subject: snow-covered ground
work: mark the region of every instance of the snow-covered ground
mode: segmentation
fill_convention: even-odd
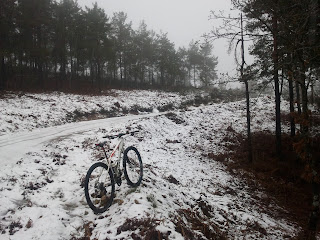
[[[58,92],[38,94],[24,93],[17,94],[9,92],[0,97],[0,136],[12,132],[18,132],[59,125],[77,120],[81,120],[89,118],[102,118],[112,116],[122,116],[128,113],[136,114],[140,112],[151,112],[154,110],[158,111],[177,108],[194,101],[196,95],[192,93],[183,95],[171,92],[151,91],[129,91],[111,90],[102,95],[95,95],[91,96],[68,94]],[[204,95],[202,92],[200,95]]]
[[[208,153],[220,154],[227,150],[224,140],[226,134],[245,133],[245,101],[186,108],[160,115],[156,114],[122,118],[112,122],[104,121],[94,123],[87,121],[75,131],[67,131],[58,135],[59,127],[24,132],[38,126],[25,123],[34,108],[43,108],[33,113],[40,122],[41,127],[62,124],[66,118],[66,113],[79,109],[89,111],[109,97],[82,97],[81,107],[74,107],[78,102],[68,95],[55,93],[51,95],[33,94],[31,99],[41,98],[42,106],[29,105],[21,111],[21,116],[17,117],[19,107],[27,106],[16,97],[0,100],[2,107],[6,104],[5,119],[1,115],[1,127],[4,120],[11,126],[15,121],[19,121],[20,128],[2,127],[3,135],[0,140],[13,141],[13,145],[19,150],[20,155],[10,154],[10,163],[4,159],[0,173],[0,239],[85,239],[136,239],[285,239],[294,236],[299,229],[295,224],[285,219],[277,219],[273,213],[280,209],[272,203],[265,210],[254,195],[263,195],[262,192],[251,193],[243,180],[230,175],[223,164],[207,157]],[[144,178],[141,185],[134,189],[128,187],[124,180],[122,185],[116,188],[116,197],[111,207],[103,214],[96,216],[86,204],[82,182],[86,172],[93,163],[99,160],[99,153],[93,144],[102,141],[102,136],[124,131],[128,129],[138,129],[140,133],[126,138],[127,145],[135,145],[141,154],[144,165]],[[131,98],[132,94],[118,92],[109,102],[111,107],[116,102],[127,107],[134,103],[144,104],[153,109],[158,108],[163,102],[170,105],[171,101],[177,102],[185,97],[177,95],[166,101],[167,94],[144,91]],[[253,98],[253,130],[266,130],[273,131],[274,101],[267,97]],[[36,134],[37,138],[36,147],[29,148],[25,140],[15,141],[20,135]],[[41,131],[45,132],[47,138],[41,140]],[[56,101],[61,101],[64,109]],[[160,99],[158,94],[164,94]]]

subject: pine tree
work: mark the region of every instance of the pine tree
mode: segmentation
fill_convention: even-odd
[[[86,28],[87,26],[86,35],[86,44],[87,56],[89,61],[90,73],[92,84],[97,83],[99,90],[101,90],[102,84],[102,80],[103,68],[108,57],[108,49],[110,46],[108,35],[110,35],[110,26],[109,21],[103,9],[99,8],[97,4],[95,3],[92,9],[88,8],[86,10]]]
[[[132,40],[132,24],[131,22],[127,23],[127,16],[128,15],[123,12],[117,12],[119,13],[114,13],[114,15],[112,19],[112,30],[114,46],[115,56],[115,61],[114,59],[115,67],[115,72],[119,72],[120,76],[120,83],[123,87],[124,86],[126,81],[127,81],[127,76],[128,64],[129,66],[127,55],[130,48],[130,44]]]
[[[4,0],[1,2],[0,13],[0,90],[4,89],[7,84],[9,72],[8,71],[8,65],[14,64],[10,62],[10,55],[16,50],[14,44],[16,43],[15,38],[15,25],[14,18],[17,11],[15,1],[11,0]]]
[[[213,84],[213,82],[217,77],[216,70],[217,62],[217,58],[212,55],[212,51],[213,47],[210,43],[206,41],[203,45],[200,46],[200,60],[199,71],[200,79],[202,83],[206,88]]]

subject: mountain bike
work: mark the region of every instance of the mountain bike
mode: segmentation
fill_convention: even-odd
[[[90,167],[86,175],[84,189],[87,202],[90,208],[96,213],[103,213],[111,206],[115,195],[115,182],[119,187],[122,182],[122,176],[123,172],[128,185],[132,187],[136,187],[140,185],[143,175],[143,167],[140,153],[138,151],[134,146],[130,146],[125,149],[124,146],[124,135],[133,135],[139,131],[131,131],[133,132],[120,133],[116,135],[106,136],[102,137],[110,140],[95,144],[95,146],[101,148],[104,154],[104,158],[106,159],[106,163],[102,162],[96,162]],[[108,158],[105,146],[113,139],[118,138],[118,142],[112,152]],[[114,159],[117,151],[119,153],[118,158]],[[121,165],[121,159],[123,164]]]

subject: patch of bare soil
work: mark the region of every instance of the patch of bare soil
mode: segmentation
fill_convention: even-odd
[[[310,214],[312,197],[311,184],[303,179],[303,175],[305,166],[302,160],[299,159],[293,148],[294,143],[298,140],[287,135],[282,135],[282,148],[283,158],[280,162],[276,157],[276,153],[275,136],[268,132],[260,132],[254,133],[252,137],[253,149],[253,162],[249,163],[247,159],[247,142],[245,137],[237,133],[231,129],[227,129],[228,133],[223,141],[228,142],[227,147],[229,151],[223,154],[217,155],[209,152],[208,156],[225,164],[230,173],[239,176],[246,181],[253,195],[261,205],[261,210],[267,212],[280,219],[287,219],[299,225],[303,233],[307,227],[308,219]],[[315,147],[320,145],[320,137],[315,137],[312,139],[313,149],[313,157],[320,159],[320,155],[319,148]],[[270,208],[270,203],[275,202],[281,209],[274,209]],[[258,191],[262,191],[266,194],[254,194]]]
[[[128,231],[132,232],[131,237],[134,240],[140,240],[144,239],[147,240],[168,239],[168,236],[172,233],[169,231],[165,233],[161,232],[155,228],[159,225],[160,220],[150,218],[140,219],[132,218],[134,219],[127,219],[124,224],[117,228],[117,234],[119,234],[122,232]]]
[[[206,216],[210,218],[209,213],[211,210],[209,205],[200,205],[205,202],[200,202],[199,205],[203,213],[206,217],[203,217],[199,212],[188,209],[180,209],[176,212],[179,214],[175,217],[174,222],[176,231],[180,233],[186,240],[202,240],[204,235],[208,239],[224,240],[228,239],[223,232],[220,231],[219,227],[214,225],[214,224],[207,221]],[[205,213],[209,214],[207,215]]]

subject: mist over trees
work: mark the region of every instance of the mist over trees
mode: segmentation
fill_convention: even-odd
[[[114,87],[131,88],[142,88],[146,87],[163,88],[202,86],[209,86],[216,77],[217,58],[212,55],[213,46],[208,42],[203,45],[192,43],[188,49],[184,48],[177,49],[165,33],[156,33],[148,28],[146,23],[142,21],[135,31],[125,12],[116,12],[111,16],[107,16],[104,10],[95,4],[90,8],[83,9],[73,0],[63,0],[59,2],[52,0],[2,0],[0,11],[0,61],[0,89],[40,89],[61,90],[84,89],[98,89]]]

